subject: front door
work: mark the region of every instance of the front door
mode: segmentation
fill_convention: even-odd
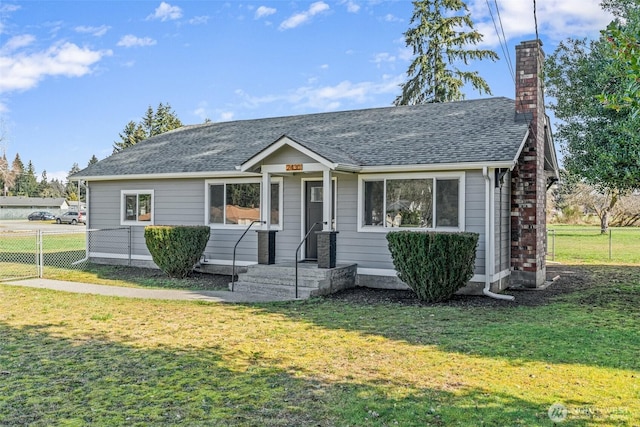
[[[323,222],[323,181],[305,181],[305,225],[304,229],[305,235],[314,226],[313,230],[309,235],[306,241],[305,250],[305,258],[308,260],[317,260],[317,236],[315,232],[323,229],[322,224],[315,224]]]

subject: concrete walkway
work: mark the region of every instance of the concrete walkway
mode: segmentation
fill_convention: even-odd
[[[0,284],[38,288],[69,292],[133,298],[168,300],[193,300],[213,302],[246,303],[255,303],[296,300],[292,297],[272,296],[253,293],[222,291],[150,289],[113,286],[91,284],[45,279],[27,279],[18,281],[6,282],[0,282]]]

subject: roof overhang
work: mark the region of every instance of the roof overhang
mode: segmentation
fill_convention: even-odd
[[[89,181],[93,182],[100,181],[142,180],[165,179],[188,179],[234,177],[240,177],[261,176],[259,174],[248,172],[241,172],[237,170],[231,170],[227,171],[215,171],[170,173],[142,174],[113,175],[103,176],[89,176],[69,177],[69,181]]]
[[[308,148],[286,135],[282,135],[278,139],[240,165],[236,167],[239,171],[244,172],[248,171],[257,167],[267,158],[282,148],[287,146],[298,151],[329,170],[353,172],[357,172],[361,170],[361,166],[334,162]]]
[[[544,162],[545,160],[544,168],[546,173],[551,176],[557,180],[560,178],[559,173],[559,167],[557,159],[557,154],[555,148],[555,144],[553,140],[553,136],[551,131],[550,120],[548,116],[545,116],[545,125],[544,129],[545,133],[544,137],[545,139],[545,147]]]

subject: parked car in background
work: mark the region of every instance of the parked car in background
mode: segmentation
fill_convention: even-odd
[[[40,220],[52,220],[57,219],[55,215],[49,212],[43,211],[38,211],[32,213],[28,215],[28,219],[29,221]]]
[[[56,218],[56,223],[60,224],[62,223],[76,225],[74,224],[82,223],[86,225],[86,211],[69,211],[61,215]]]

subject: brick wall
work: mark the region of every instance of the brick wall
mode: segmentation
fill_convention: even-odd
[[[535,40],[520,43],[516,48],[516,112],[525,115],[525,120],[529,121],[529,136],[520,155],[518,165],[513,169],[511,187],[511,266],[512,270],[511,283],[532,287],[538,287],[544,284],[546,272],[545,262],[546,226],[546,180],[544,168],[544,158],[545,116],[542,80],[542,69],[544,54],[541,48],[541,42]]]

